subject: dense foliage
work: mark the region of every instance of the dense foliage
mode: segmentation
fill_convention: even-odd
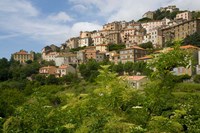
[[[148,43],[143,43],[139,45],[141,47],[145,49],[153,49],[153,45],[152,42],[146,42]]]
[[[146,18],[142,18],[137,21],[142,23],[143,21],[143,23],[147,22],[152,21],[152,19],[145,17]]]
[[[86,46],[82,47],[79,47],[70,49],[70,52],[76,52],[82,50],[86,48]]]
[[[168,11],[162,11],[162,13],[160,9],[158,9],[157,11],[156,9],[154,16],[154,20],[161,20],[165,18],[172,19],[173,19],[177,16],[175,15],[179,13],[182,11],[176,11],[172,12]]]
[[[191,44],[189,45],[193,45],[199,47],[200,47],[200,33],[196,32],[194,33],[195,34],[189,35],[183,40],[183,44],[186,45]]]
[[[192,11],[192,18],[195,19],[200,18],[200,11]]]
[[[109,51],[118,51],[125,48],[126,46],[123,44],[112,44],[108,45],[108,47]]]
[[[55,79],[55,77],[50,76],[48,80],[43,77],[36,76],[34,81],[28,81],[24,80],[23,82],[15,81],[11,81],[0,82],[0,124],[1,132],[9,133],[30,132],[58,133],[63,132],[88,133],[86,132],[105,133],[136,133],[142,133],[147,132],[151,133],[164,132],[200,132],[200,106],[199,102],[200,98],[199,89],[200,88],[199,84],[187,83],[177,83],[170,71],[172,67],[185,66],[189,61],[189,53],[183,52],[178,47],[173,51],[167,52],[159,55],[150,63],[147,66],[154,69],[151,76],[152,80],[144,86],[144,90],[136,90],[122,78],[118,77],[118,73],[112,72],[114,68],[118,71],[124,70],[129,73],[134,73],[133,66],[139,70],[143,64],[141,63],[136,64],[128,62],[127,64],[118,64],[119,66],[111,64],[106,66],[104,61],[103,66],[100,63],[96,65],[93,60],[82,66],[86,72],[84,78],[89,75],[90,77],[89,69],[99,73],[98,74],[92,83],[81,80],[74,82],[77,78],[76,75],[70,75],[61,79]],[[44,80],[44,84],[40,83]]]
[[[145,75],[150,75],[152,71],[151,69],[147,67],[147,63],[145,62],[134,62],[136,63],[131,62],[127,62],[124,64],[123,64],[120,62],[117,64],[112,63],[108,61],[100,62],[98,62],[94,60],[89,60],[88,62],[79,65],[79,70],[83,78],[87,81],[94,82],[96,78],[99,74],[98,68],[99,70],[100,68],[100,66],[103,65],[110,65],[110,67],[109,67],[111,71],[117,73],[119,75],[123,75],[124,73],[128,73],[130,75],[134,75],[138,74]]]

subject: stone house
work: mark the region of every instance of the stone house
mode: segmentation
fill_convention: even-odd
[[[137,59],[138,58],[145,56],[147,53],[148,52],[144,49],[138,46],[135,46],[121,50],[120,51],[120,59],[122,63],[125,63],[129,61],[131,62],[135,62]]]
[[[76,72],[75,68],[70,65],[63,65],[59,66],[56,70],[56,74],[58,74],[55,76],[59,77],[62,77],[70,73],[75,74]]]
[[[46,66],[39,69],[39,74],[46,75],[44,76],[55,75],[56,76],[57,75],[56,72],[57,68],[54,66]]]
[[[34,59],[34,52],[31,51],[29,54],[28,52],[24,50],[20,50],[20,51],[13,54],[12,55],[13,59],[20,62],[20,63],[24,63],[29,60],[33,61]]]

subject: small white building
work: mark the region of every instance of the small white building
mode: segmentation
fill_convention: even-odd
[[[176,19],[178,19],[191,20],[192,18],[192,13],[188,11],[184,12],[183,12],[176,15]]]
[[[75,68],[70,65],[62,65],[57,68],[56,73],[58,77],[62,77],[70,73],[75,74],[73,73],[77,73],[76,72]]]
[[[62,54],[58,56],[55,57],[55,64],[56,66],[60,66],[64,64],[76,64],[77,62],[77,55],[76,54],[68,53],[66,54]]]
[[[148,79],[147,78],[146,76],[140,76],[134,75],[136,76],[124,76],[125,80],[127,80],[130,85],[137,89],[142,89],[145,84],[146,84]]]
[[[60,54],[57,52],[50,52],[46,54],[43,54],[42,59],[48,61],[55,61],[55,58]]]

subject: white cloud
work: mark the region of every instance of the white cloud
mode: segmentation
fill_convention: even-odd
[[[102,26],[94,23],[84,22],[79,22],[75,23],[72,27],[70,31],[71,33],[70,34],[71,36],[75,36],[79,35],[80,31],[88,31],[99,30],[103,27]]]
[[[28,16],[37,16],[39,13],[37,9],[31,5],[31,3],[25,0],[1,0],[0,3],[0,13],[6,12],[23,15]]]
[[[66,12],[60,12],[57,14],[53,14],[49,16],[48,15],[48,19],[53,20],[51,21],[62,22],[72,21],[73,19],[73,18],[69,16]]]
[[[169,5],[178,5],[176,6],[183,10],[200,10],[200,1],[198,0],[171,0],[173,1],[169,2]]]
[[[19,34],[9,34],[7,35],[0,35],[0,40],[5,39],[11,38],[19,36]]]
[[[183,10],[198,10],[200,9],[200,5],[199,0],[154,0],[126,0],[122,2],[123,1],[117,0],[69,0],[71,3],[78,4],[86,5],[91,6],[91,5],[96,8],[98,8],[99,12],[95,13],[96,14],[103,17],[107,19],[107,23],[108,22],[119,20],[124,20],[129,21],[135,19],[133,20],[137,20],[141,18],[144,13],[150,10],[155,10],[162,6],[163,7],[170,5],[178,5],[176,6]]]
[[[86,6],[79,4],[75,4],[77,5],[74,5],[71,9],[76,12],[84,14],[82,13],[86,13],[87,10],[88,12],[88,8]]]
[[[0,36],[0,40],[4,39],[14,37],[18,35],[22,36],[22,35],[33,39],[44,43],[45,44],[52,43],[59,44],[64,42],[69,38],[73,36],[79,36],[80,29],[81,30],[92,30],[99,29],[100,25],[92,23],[86,22],[77,22],[72,25],[72,26],[64,22],[72,21],[73,19],[67,13],[63,12],[55,13],[45,17],[44,16],[40,16],[41,13],[27,1],[23,0],[17,0],[13,3],[12,4],[10,0],[2,0],[4,1],[0,1],[0,15],[1,19],[0,24],[0,30],[5,31],[7,31],[7,33],[16,33],[18,34],[2,35]],[[10,5],[9,9],[13,9],[12,10],[8,10],[1,7],[6,5]],[[30,9],[27,7],[31,7]],[[23,14],[26,13],[26,15]]]
[[[0,0],[0,30],[7,31],[7,33],[15,33],[28,36],[33,39],[38,40],[45,43],[55,43],[59,44],[67,40],[68,38],[79,35],[80,31],[90,31],[97,30],[103,27],[97,23],[93,22],[76,22],[68,13],[64,12],[53,13],[48,16],[39,16],[43,14],[27,0]],[[176,5],[182,9],[196,10],[200,8],[199,0],[162,0],[164,1],[156,0],[139,0],[141,1],[135,0],[128,0],[124,1],[116,0],[68,0],[73,4],[72,9],[81,12],[91,13],[90,16],[94,16],[96,17],[93,21],[97,20],[97,16],[103,20],[109,22],[119,20],[124,20],[129,21],[133,19],[136,20],[140,18],[143,14],[149,10],[155,10],[162,6],[167,6],[172,4]],[[0,37],[2,39],[11,37],[15,37],[15,34],[5,35]],[[73,20],[74,24],[70,25],[66,22],[72,21]]]

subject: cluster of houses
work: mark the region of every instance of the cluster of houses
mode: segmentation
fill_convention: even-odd
[[[76,72],[75,68],[70,65],[62,65],[58,67],[54,66],[49,66],[43,67],[39,69],[39,73],[42,75],[48,76],[51,75],[55,75],[55,77],[59,78],[64,76],[70,73],[75,74],[73,73],[77,73]]]
[[[137,45],[144,43],[151,42],[155,48],[161,48],[165,47],[164,44],[168,41],[184,39],[187,36],[192,34],[196,32],[200,32],[200,19],[192,19],[192,15],[190,11],[186,11],[176,15],[175,19],[171,20],[167,18],[160,20],[155,20],[147,22],[138,22],[130,21],[132,22],[120,21],[116,22],[108,23],[103,26],[102,30],[94,31],[81,31],[79,37],[74,37],[69,39],[59,47],[55,45],[46,46],[42,50],[42,59],[48,61],[54,61],[56,66],[48,66],[40,68],[39,73],[47,76],[52,74],[57,77],[61,77],[69,73],[75,73],[76,69],[71,66],[87,62],[88,60],[93,59],[99,62],[106,59],[117,64],[120,62],[125,63],[129,61],[131,62],[142,61],[146,61],[153,58],[149,55],[147,55],[147,51]],[[20,61],[20,63],[24,63],[28,60],[34,60],[33,53],[29,53],[23,50],[13,54],[14,59]],[[174,68],[174,73],[177,75],[184,74],[192,75],[192,71],[185,68]],[[118,51],[109,51],[109,44],[119,44],[117,45],[125,44],[125,48]],[[167,11],[171,12],[180,10],[175,6],[170,6],[159,9],[162,11]],[[182,49],[190,49],[194,50],[199,59],[200,55],[199,48],[188,45]],[[142,16],[153,19],[154,13],[155,12],[149,11]],[[133,76],[129,78],[135,80],[142,81],[147,77],[143,76],[144,77],[137,76],[135,77]],[[200,72],[200,60],[198,60],[198,64],[196,68],[198,75]],[[75,52],[70,52],[70,49],[75,49],[80,47],[81,49]],[[133,82],[138,86],[137,83]]]
[[[61,49],[82,47],[84,46],[88,47],[89,46],[96,46],[104,44],[125,44],[127,48],[133,46],[138,45],[142,43],[151,42],[153,43],[154,47],[160,48],[164,47],[165,42],[177,39],[183,39],[188,35],[190,35],[196,32],[200,31],[200,20],[198,19],[192,19],[192,13],[189,11],[183,11],[185,12],[178,13],[175,18],[174,20],[169,19],[165,18],[161,20],[154,20],[147,22],[136,22],[132,21],[128,22],[124,21],[117,21],[110,23],[105,24],[101,30],[95,31],[81,31],[79,36],[68,39],[63,45],[62,43]],[[162,11],[166,10],[171,12],[180,10],[174,6],[169,6],[164,8],[160,8],[161,12]],[[143,16],[143,17],[147,17],[153,19],[154,15],[154,11],[147,11]]]

